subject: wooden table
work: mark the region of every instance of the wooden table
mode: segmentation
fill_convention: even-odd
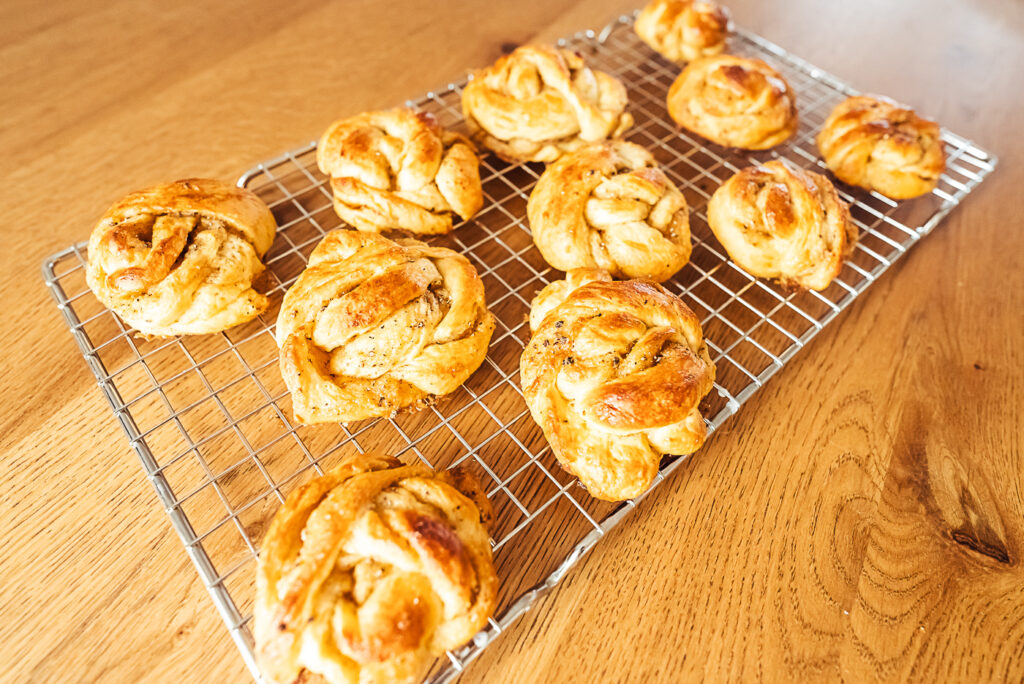
[[[999,154],[1001,163],[992,178],[806,349],[566,579],[562,588],[532,611],[471,666],[461,681],[676,681],[680,679],[1019,679],[1024,676],[1024,441],[1022,437],[1024,270],[1024,137],[1020,65],[1024,64],[1024,4],[1010,1],[736,2],[731,4],[737,21],[864,89],[898,97]],[[503,45],[556,38],[631,8],[629,0],[420,3],[222,0],[191,6],[128,0],[39,3],[16,0],[0,8],[0,149],[0,205],[5,209],[0,275],[6,307],[2,334],[9,361],[2,377],[0,544],[0,658],[11,681],[247,681],[244,665],[42,285],[37,269],[43,256],[82,238],[113,199],[140,186],[190,175],[232,178],[256,161],[315,137],[336,115],[389,105],[499,56]]]

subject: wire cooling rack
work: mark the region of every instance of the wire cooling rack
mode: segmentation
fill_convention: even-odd
[[[595,500],[559,468],[523,401],[518,380],[518,360],[529,333],[526,319],[533,294],[561,274],[548,268],[533,245],[525,218],[527,198],[543,167],[536,164],[506,164],[489,155],[482,158],[481,173],[487,201],[479,214],[448,235],[430,241],[463,252],[480,271],[497,325],[486,361],[462,388],[420,412],[344,425],[303,427],[292,423],[290,399],[278,372],[273,327],[282,296],[304,267],[308,255],[328,230],[342,226],[332,209],[330,191],[315,164],[315,143],[256,166],[238,180],[269,203],[280,226],[263,285],[273,304],[259,319],[216,335],[154,340],[138,338],[96,300],[85,285],[85,242],[54,255],[44,262],[44,277],[73,335],[255,678],[251,627],[256,551],[271,517],[287,493],[348,455],[370,448],[421,460],[439,469],[462,462],[484,482],[497,515],[492,540],[501,586],[496,616],[470,643],[439,661],[430,674],[434,681],[447,681],[559,580],[606,533],[634,509],[636,501],[612,504]],[[636,124],[625,137],[652,151],[690,203],[694,248],[690,263],[668,284],[699,314],[718,373],[718,383],[700,408],[713,432],[815,335],[958,204],[995,167],[996,159],[969,141],[943,130],[949,164],[937,188],[928,196],[899,204],[873,193],[838,187],[861,233],[855,252],[827,291],[794,293],[751,277],[731,264],[707,227],[705,208],[711,193],[738,168],[777,156],[824,173],[812,138],[833,106],[855,90],[754,34],[739,29],[730,40],[730,53],[763,58],[780,70],[797,92],[801,127],[788,143],[762,154],[723,149],[675,129],[665,111],[665,96],[679,69],[647,48],[631,30],[633,16],[622,16],[599,32],[585,31],[559,43],[582,51],[591,66],[614,74],[626,84]],[[459,101],[465,79],[406,104],[435,113],[445,126],[464,130]],[[654,487],[683,461],[669,456],[663,463]]]

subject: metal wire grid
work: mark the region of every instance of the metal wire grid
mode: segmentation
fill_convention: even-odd
[[[290,400],[277,371],[273,326],[282,295],[300,273],[310,252],[327,232],[342,225],[332,210],[330,191],[315,165],[315,143],[256,166],[238,180],[269,202],[281,228],[268,258],[265,284],[272,308],[252,323],[216,335],[158,340],[138,339],[93,297],[84,283],[85,242],[52,256],[43,265],[44,277],[84,357],[121,424],[252,673],[257,678],[250,628],[256,549],[271,516],[288,492],[350,453],[372,448],[415,457],[438,469],[461,463],[485,482],[497,516],[492,542],[502,587],[497,614],[486,629],[432,670],[433,681],[448,681],[567,572],[608,531],[635,507],[636,500],[614,505],[592,499],[558,467],[538,428],[531,422],[518,385],[518,356],[528,337],[526,317],[533,294],[560,274],[547,267],[533,246],[525,220],[525,204],[542,166],[508,165],[488,156],[482,159],[481,174],[487,198],[482,212],[449,235],[430,240],[465,254],[479,270],[498,323],[486,362],[464,387],[421,412],[347,425],[306,427],[291,424]],[[855,90],[756,35],[738,29],[728,51],[764,59],[779,68],[798,94],[801,128],[790,142],[767,153],[744,153],[709,145],[672,127],[665,111],[664,96],[679,70],[644,46],[630,29],[633,16],[622,16],[598,34],[585,31],[559,43],[583,51],[591,65],[618,76],[627,86],[636,123],[626,137],[652,151],[690,202],[694,249],[690,264],[669,283],[700,316],[719,374],[715,389],[701,407],[712,432],[819,331],[967,195],[994,167],[996,159],[965,139],[944,130],[949,164],[938,188],[926,198],[898,204],[878,195],[839,187],[862,234],[854,254],[827,291],[793,293],[751,277],[730,263],[706,226],[705,204],[716,187],[743,165],[779,156],[823,173],[812,139],[831,107]],[[406,104],[435,113],[444,125],[461,129],[461,81]],[[657,486],[684,459],[666,458],[653,486]]]

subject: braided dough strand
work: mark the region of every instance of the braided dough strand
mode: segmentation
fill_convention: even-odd
[[[627,93],[621,82],[606,73],[587,68],[581,55],[570,50],[538,45],[526,45],[501,58],[492,66],[476,73],[462,93],[463,112],[474,139],[507,161],[552,161],[585,143],[619,136],[633,124],[633,117],[625,112]]]
[[[620,278],[646,277],[658,281],[667,280],[687,263],[692,248],[686,199],[658,166],[653,156],[641,147],[624,141],[605,141],[580,148],[547,167],[530,196],[527,209],[533,238],[546,261],[555,268],[565,271],[575,268],[601,268]]]
[[[534,419],[541,427],[561,465],[578,477],[593,497],[619,501],[637,496],[651,486],[663,454],[690,454],[702,445],[707,431],[697,405],[713,386],[715,371],[695,313],[661,286],[644,280],[612,281],[607,272],[591,269],[569,271],[566,280],[553,282],[538,294],[532,305],[530,320],[533,335],[522,356],[520,365],[524,396]]]
[[[918,116],[912,109],[888,99],[874,96],[854,96],[839,104],[830,114],[817,138],[818,147],[829,169],[843,182],[878,192],[893,199],[908,199],[928,193],[935,188],[945,168],[945,152],[941,137],[941,129],[937,123]]]
[[[844,259],[852,250],[857,238],[857,231],[847,207],[826,177],[797,167],[787,161],[775,160],[758,166],[745,168],[726,181],[714,194],[708,205],[709,225],[732,259],[743,269],[754,276],[779,279],[785,286],[824,290],[839,273]]]
[[[637,16],[634,26],[637,35],[648,45],[671,61],[683,63],[702,57],[722,53],[731,26],[730,14],[726,8],[708,0],[652,0]]]
[[[362,682],[416,682],[434,656],[464,643],[484,625],[494,609],[497,585],[487,531],[492,509],[477,482],[466,472],[435,473],[422,465],[404,466],[393,457],[370,453],[349,457],[335,469],[292,492],[274,518],[260,549],[254,627],[257,658],[264,674],[275,684],[297,681],[342,684]]]
[[[697,59],[688,64],[670,87],[667,98],[669,114],[680,126],[720,145],[756,150],[768,149],[785,141],[796,131],[798,124],[795,95],[781,74],[763,61],[726,55],[719,55]]]
[[[376,234],[342,230],[329,233],[312,253],[307,267],[284,298],[276,329],[282,375],[292,395],[295,417],[300,423],[343,422],[390,414],[434,395],[450,394],[483,362],[495,319],[486,309],[482,282],[469,261],[451,250],[428,246],[414,240],[392,241]]]
[[[427,235],[448,233],[453,229],[453,213],[467,220],[481,208],[483,201],[478,159],[471,143],[462,136],[443,129],[432,114],[403,109],[366,113],[335,122],[322,136],[317,148],[317,167],[331,178],[335,210],[341,218],[360,230],[376,232],[392,229],[400,229]]]
[[[268,307],[267,297],[251,288],[253,281],[264,269],[261,259],[270,248],[277,226],[267,206],[251,192],[218,180],[186,179],[132,193],[111,207],[93,231],[88,246],[87,283],[102,302],[143,335],[164,336],[218,332],[253,318]]]

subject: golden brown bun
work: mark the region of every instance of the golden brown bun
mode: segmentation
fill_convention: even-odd
[[[817,138],[818,147],[829,169],[843,182],[878,192],[893,199],[906,199],[926,194],[936,187],[939,177],[945,169],[945,152],[938,123],[920,117],[911,109],[886,98],[874,96],[854,96],[839,104],[830,114]]]
[[[797,130],[798,118],[794,93],[781,74],[761,60],[741,58],[729,55],[718,55],[698,59],[687,65],[669,89],[667,100],[669,114],[680,126],[722,146],[756,150],[768,149],[788,139]]]
[[[322,135],[317,148],[317,162],[321,171],[331,177],[335,210],[341,218],[359,230],[377,232],[396,228],[427,235],[449,233],[453,226],[452,213],[468,220],[483,204],[478,159],[471,143],[461,135],[444,130],[430,113],[396,108],[390,111],[364,113],[335,123]]]
[[[719,187],[710,200],[707,211],[709,225],[734,262],[753,276],[779,279],[784,285],[824,290],[841,270],[843,260],[852,250],[858,235],[847,206],[839,197],[830,181],[822,175],[801,169],[788,162],[776,160],[741,170]]]
[[[310,255],[308,265],[284,297],[276,328],[282,376],[291,394],[296,421],[303,423],[345,422],[387,415],[434,395],[448,394],[463,383],[483,361],[495,323],[485,304],[483,282],[467,259],[453,251],[407,239],[393,241],[374,233],[340,230],[329,233]]]
[[[564,271],[585,267],[602,268],[618,278],[646,277],[658,281],[667,280],[688,262],[691,250],[688,212],[685,197],[658,167],[654,157],[640,146],[624,141],[594,143],[568,154],[546,168],[530,196],[527,209],[534,242],[547,262],[553,267]]]
[[[253,319],[267,307],[268,298],[252,289],[252,280],[263,271],[262,256],[271,248],[277,226],[267,205],[252,193],[220,180],[185,179],[132,193],[112,206],[94,229],[89,240],[87,282],[100,301],[142,334],[153,336],[187,335],[218,332]]]
[[[719,54],[723,51],[730,28],[730,16],[727,9],[709,0],[651,0],[637,16],[634,26],[637,35],[652,48],[671,61],[683,63],[702,57]]]
[[[463,113],[474,139],[507,161],[552,161],[585,143],[618,136],[632,125],[632,116],[625,112],[627,93],[621,82],[606,73],[589,69],[579,53],[543,45],[526,45],[501,58],[492,66],[476,73],[463,91],[462,100]]]
[[[254,631],[257,660],[265,677],[273,684],[309,683],[350,684],[417,682],[434,657],[467,641],[483,627],[494,610],[497,586],[487,528],[492,514],[489,503],[470,473],[435,473],[423,465],[404,466],[393,457],[370,453],[348,457],[337,468],[293,491],[275,516],[261,545],[257,574]]]
[[[575,475],[593,496],[607,500],[621,500],[641,495],[653,481],[663,454],[688,454],[702,446],[707,429],[697,406],[711,389],[716,375],[697,317],[682,301],[657,284],[646,280],[612,281],[608,273],[593,269],[577,269],[544,288],[531,303],[530,323],[533,335],[521,358],[522,389],[532,416],[542,429],[558,461]]]

